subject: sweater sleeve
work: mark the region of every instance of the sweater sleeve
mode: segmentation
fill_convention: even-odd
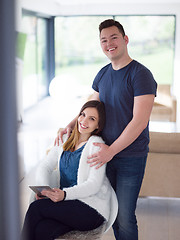
[[[53,172],[56,168],[57,167],[59,158],[62,151],[62,147],[56,146],[54,146],[47,155],[40,163],[37,168],[36,175],[36,184],[39,185],[49,185],[50,179]]]
[[[98,138],[92,138],[84,150],[81,157],[81,164],[78,171],[78,174],[81,178],[80,183],[72,187],[68,188],[64,188],[63,190],[66,191],[66,200],[72,200],[76,199],[85,198],[95,194],[99,192],[104,180],[105,174],[106,164],[105,164],[96,170],[96,166],[90,167],[90,164],[87,163],[88,158],[87,157],[92,154],[98,151],[99,151],[99,147],[93,145],[93,142],[103,142],[101,138],[97,137]],[[84,175],[84,177],[81,176]]]

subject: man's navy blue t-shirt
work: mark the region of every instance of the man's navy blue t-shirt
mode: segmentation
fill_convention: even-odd
[[[111,64],[107,65],[101,69],[95,78],[92,86],[95,91],[99,92],[100,101],[101,101],[105,104],[106,116],[106,124],[102,134],[103,139],[105,140],[106,144],[111,145],[120,135],[131,120],[132,120],[133,114],[134,97],[142,95],[152,94],[156,95],[157,84],[152,74],[146,67],[134,60],[127,65],[123,68],[119,70],[114,70]],[[136,140],[130,145],[121,152],[116,155],[118,156],[126,157],[137,156],[144,156],[148,153],[149,135],[149,130],[147,126]]]

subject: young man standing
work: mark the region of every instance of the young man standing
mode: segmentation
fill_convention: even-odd
[[[138,240],[138,230],[136,217],[135,213],[137,201],[144,173],[148,151],[149,137],[149,132],[148,125],[156,91],[157,85],[150,71],[141,64],[131,58],[128,53],[127,46],[129,41],[121,24],[113,19],[108,19],[101,23],[99,27],[100,35],[100,41],[102,49],[106,56],[110,59],[111,63],[102,68],[96,76],[92,86],[95,91],[92,98],[104,102],[106,111],[106,124],[102,134],[106,144],[93,143],[100,147],[100,151],[93,155],[89,156],[89,164],[94,165],[98,168],[107,162],[107,175],[116,193],[118,199],[119,209],[118,215],[113,227],[116,240]],[[55,142],[66,132],[70,133],[75,121],[74,120],[60,133]]]

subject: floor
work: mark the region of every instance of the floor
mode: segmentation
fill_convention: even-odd
[[[83,100],[79,98],[75,99],[72,104],[61,103],[61,107],[56,100],[49,97],[44,100],[37,106],[25,112],[23,119],[23,123],[20,125],[18,133],[19,160],[20,164],[20,175],[19,180],[21,197],[20,195],[21,207],[21,217],[22,223],[29,203],[31,191],[28,187],[28,185],[34,184],[34,173],[39,160],[43,159],[47,148],[52,145],[57,131],[59,127],[63,127],[76,115],[80,108]],[[147,198],[139,198],[137,205],[137,216],[139,228],[139,240],[180,240],[180,199],[164,198],[149,197]],[[176,128],[174,124],[159,123],[150,123],[150,129],[153,131],[162,131],[166,128],[166,131],[175,131]],[[102,239],[105,240],[114,240],[112,228],[110,231],[106,233]],[[71,112],[67,110],[71,108]]]
[[[180,238],[180,199],[154,198],[140,198],[138,199],[137,208],[137,216],[139,231],[139,240],[179,240]],[[106,240],[111,240],[115,239],[112,234],[112,230],[111,230],[101,239]]]

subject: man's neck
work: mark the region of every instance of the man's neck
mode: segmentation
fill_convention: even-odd
[[[129,56],[125,59],[123,60],[125,61],[115,61],[117,62],[113,61],[110,63],[112,63],[112,67],[114,70],[118,70],[121,69],[129,64],[133,59],[132,60]]]

